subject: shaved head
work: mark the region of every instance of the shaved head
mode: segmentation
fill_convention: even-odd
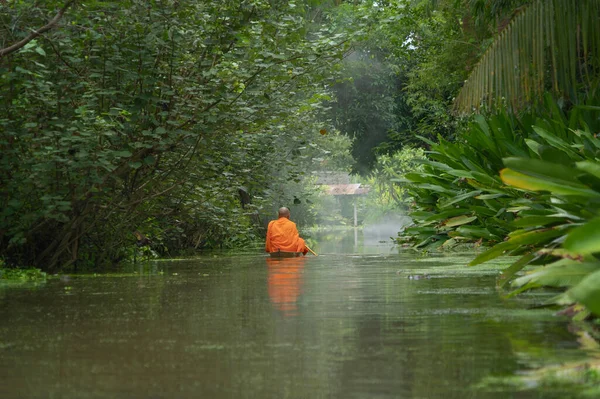
[[[289,218],[290,216],[290,212],[288,208],[286,207],[281,207],[280,209],[279,207],[278,216],[280,217],[284,217]]]

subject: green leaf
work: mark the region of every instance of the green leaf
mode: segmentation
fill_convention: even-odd
[[[497,212],[487,207],[481,206],[471,206],[470,208],[472,212],[476,215],[485,216],[495,216]]]
[[[450,194],[451,195],[455,194],[455,190],[447,189],[443,187],[438,185],[428,184],[419,184],[415,186],[421,189],[425,189],[442,193]]]
[[[526,139],[525,142],[528,147],[536,154],[539,156],[540,154],[540,150],[541,144],[535,141],[530,139]]]
[[[526,245],[532,245],[530,244],[540,245],[546,243],[549,239],[557,237],[565,233],[561,230],[555,229],[541,229],[523,233],[513,237],[509,240],[496,245],[487,251],[477,256],[469,265],[474,266],[486,262],[504,254],[507,251]]]
[[[412,218],[428,220],[429,217],[438,215],[432,212],[420,211],[414,211],[416,212],[411,212],[410,215]]]
[[[526,216],[515,220],[510,224],[518,228],[528,227],[543,226],[557,222],[564,221],[564,217],[548,216],[539,216],[536,215],[532,216]]]
[[[532,126],[533,130],[540,136],[546,140],[549,144],[566,153],[573,154],[574,152],[572,148],[566,142],[555,135],[538,126]]]
[[[600,252],[600,218],[596,218],[574,229],[568,234],[563,246],[566,249],[572,252],[585,255]]]
[[[452,169],[447,171],[447,173],[451,175],[456,177],[467,178],[474,179],[473,172],[463,170],[453,169]]]
[[[598,178],[600,178],[600,163],[589,161],[582,161],[576,163],[577,169],[581,170]]]
[[[436,233],[436,229],[432,227],[420,227],[416,226],[414,227],[410,227],[405,229],[405,232],[412,234],[428,234],[428,235]]]
[[[441,205],[440,208],[445,208],[450,206],[454,204],[465,200],[476,196],[482,193],[481,191],[473,191],[471,192],[465,193],[454,197],[454,198],[449,201],[446,202]]]
[[[567,292],[567,295],[571,298],[583,304],[596,315],[600,315],[600,271],[592,273],[585,277],[582,281]]]
[[[477,216],[469,216],[463,215],[461,216],[460,216],[448,219],[444,224],[448,227],[460,226],[461,225],[467,224],[477,219]]]
[[[537,256],[533,253],[528,253],[520,258],[509,267],[503,271],[500,277],[501,282],[499,283],[500,287],[505,287],[512,277],[530,263]]]
[[[116,157],[122,158],[129,157],[133,154],[129,151],[126,150],[122,151],[115,151],[111,153]]]
[[[540,156],[543,161],[549,162],[553,164],[558,164],[567,166],[571,166],[573,164],[573,160],[568,154],[561,150],[551,146],[545,145],[546,146],[541,146],[540,151]]]
[[[521,158],[514,158],[511,157],[502,159],[506,168],[532,176],[554,181],[569,185],[580,185],[573,179],[578,175],[577,170],[562,165],[535,159]]]
[[[457,242],[454,238],[451,238],[442,243],[442,247],[445,248],[451,247],[458,243]]]
[[[456,232],[462,236],[472,238],[499,239],[486,228],[467,225],[462,225],[456,229]]]
[[[479,195],[474,198],[478,199],[483,200],[500,198],[501,197],[506,197],[506,194],[482,194],[484,195]]]
[[[423,174],[419,173],[408,173],[404,175],[405,179],[406,179],[411,182],[422,183],[427,183],[431,181],[432,180],[428,178],[423,176]],[[402,181],[402,179],[398,178],[400,179],[395,179],[392,181]]]
[[[468,213],[472,213],[470,209],[464,208],[457,209],[453,209],[443,212],[437,212],[433,213],[429,212],[427,217],[423,221],[439,221],[447,219],[447,218],[459,215],[463,215]],[[415,217],[415,212],[410,214],[411,217]]]
[[[438,169],[450,172],[454,169],[444,163],[429,160],[425,159],[415,159],[414,162],[418,164],[423,164],[431,166],[437,169]]]
[[[531,283],[541,286],[562,287],[570,287],[580,283],[586,276],[600,269],[600,262],[588,262],[584,263],[568,259],[564,259],[540,268],[532,273],[516,279],[511,285],[518,287]]]
[[[577,185],[566,185],[552,181],[523,174],[510,169],[504,169],[499,172],[503,183],[519,188],[534,191],[548,191],[555,194],[570,196],[600,197],[600,193],[596,192],[581,184]]]

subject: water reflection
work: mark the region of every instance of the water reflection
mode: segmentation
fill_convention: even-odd
[[[297,316],[297,304],[298,298],[302,292],[304,264],[306,260],[303,256],[298,258],[277,259],[267,258],[268,274],[267,280],[269,297],[271,302],[275,308],[282,312],[284,317]]]
[[[541,366],[579,360],[577,350],[586,344],[548,309],[523,310],[533,299],[508,300],[494,289],[496,274],[431,273],[434,267],[466,264],[473,256],[448,258],[420,257],[383,251],[378,254],[337,255],[323,250],[323,256],[277,260],[265,258],[263,254],[206,257],[188,261],[159,262],[160,274],[74,278],[70,280],[49,279],[43,287],[0,290],[0,398],[130,399],[263,398],[372,398],[443,399],[572,398],[553,389],[550,393],[541,387],[525,392],[514,386],[498,387],[487,379],[508,377]],[[406,275],[429,272],[431,279],[411,280]]]
[[[382,233],[372,229],[354,228],[333,228],[306,235],[309,235],[317,243],[313,249],[320,254],[373,254],[382,255],[398,253],[398,249],[387,233]]]

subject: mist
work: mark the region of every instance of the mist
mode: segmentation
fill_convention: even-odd
[[[395,213],[389,213],[378,220],[367,222],[366,221],[363,227],[363,236],[365,244],[370,244],[384,242],[390,242],[392,238],[398,237],[398,232],[401,231],[412,223],[412,219],[401,212],[397,212]]]

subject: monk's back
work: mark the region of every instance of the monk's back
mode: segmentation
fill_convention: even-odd
[[[304,240],[299,237],[299,234],[295,223],[286,218],[280,218],[270,222],[268,227],[267,236],[267,247],[266,245],[267,252],[283,251],[294,252],[304,252]]]

